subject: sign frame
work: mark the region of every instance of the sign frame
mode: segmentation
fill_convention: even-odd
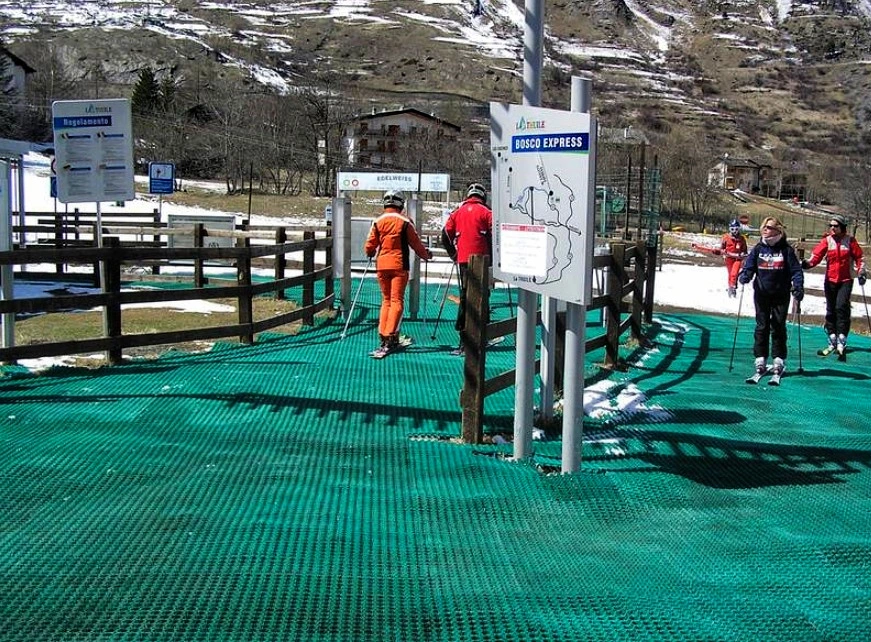
[[[493,215],[493,271],[496,278],[517,287],[571,303],[587,305],[592,301],[592,264],[594,241],[596,119],[587,113],[491,102],[491,199]]]
[[[57,100],[52,103],[52,121],[55,155],[57,162],[57,199],[64,203],[99,202],[117,202],[135,199],[131,106],[129,99]]]

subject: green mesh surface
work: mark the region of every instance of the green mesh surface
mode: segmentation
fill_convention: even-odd
[[[458,436],[462,361],[445,350],[455,343],[453,304],[447,302],[435,341],[429,340],[440,299],[432,284],[424,296],[429,320],[405,322],[403,330],[418,341],[405,352],[376,362],[366,354],[376,344],[374,283],[366,283],[344,341],[339,320],[291,336],[264,335],[254,347],[220,343],[207,355],[169,354],[160,360],[94,370],[61,368],[34,377],[9,368],[0,381],[0,639],[7,641],[132,640],[471,641],[724,640],[871,640],[871,453],[868,338],[855,336],[849,364],[817,358],[820,328],[803,329],[805,375],[797,376],[796,329],[791,329],[791,373],[780,388],[742,383],[751,366],[752,321],[741,321],[734,372],[728,373],[735,319],[697,315],[662,314],[648,331],[655,345],[647,350],[624,346],[620,353],[635,365],[625,374],[597,370],[602,352],[589,354],[586,369],[592,416],[586,421],[583,471],[570,477],[543,473],[560,464],[559,434],[535,443],[535,460],[518,464],[501,457],[510,446],[466,446],[436,437]],[[512,427],[513,388],[487,399],[489,433]],[[488,356],[494,374],[514,358],[509,340]],[[496,300],[497,316],[509,313],[503,290]],[[587,336],[600,331],[591,313]]]

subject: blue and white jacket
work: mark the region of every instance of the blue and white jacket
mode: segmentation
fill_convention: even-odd
[[[739,277],[740,283],[748,283],[755,275],[754,290],[759,293],[771,296],[782,295],[788,295],[791,289],[803,292],[803,271],[794,249],[787,242],[784,234],[778,242],[771,246],[767,245],[761,240],[753,247],[743,264]]]

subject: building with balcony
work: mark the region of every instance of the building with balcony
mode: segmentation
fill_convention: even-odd
[[[438,150],[445,150],[457,141],[461,127],[430,114],[411,108],[396,109],[357,116],[346,123],[343,133],[343,143],[348,164],[355,167],[365,168],[392,169],[400,171],[417,170],[420,160],[440,155]]]

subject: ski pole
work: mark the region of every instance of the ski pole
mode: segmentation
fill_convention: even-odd
[[[425,326],[427,322],[427,295],[428,273],[428,261],[424,261],[424,271],[423,278],[424,282],[423,287],[423,322]]]
[[[736,321],[734,334],[729,366],[728,371],[732,372],[733,367],[733,363],[737,339],[738,329],[739,324],[740,320],[740,316],[744,293],[744,286],[742,285],[740,294],[739,299],[738,311],[736,317]]]
[[[869,316],[869,312],[867,300],[865,295],[864,284],[860,284],[860,289],[861,287],[863,301],[866,314],[866,319],[868,323],[869,328],[869,332],[871,332],[871,316]]]
[[[800,302],[796,302],[796,314],[798,329],[798,363],[799,363],[797,371],[799,374],[803,374],[802,355],[801,323],[801,309]]]
[[[511,317],[515,317],[513,300],[510,283],[506,283],[507,289],[509,308]]]
[[[353,312],[360,294],[366,275],[372,264],[372,260],[371,256],[365,268],[351,306],[341,335],[341,341],[345,338],[349,323],[353,315]]]
[[[452,263],[451,271],[450,271],[447,282],[444,288],[444,292],[435,322],[431,336],[431,340],[435,340],[437,330],[442,314],[449,291],[449,285],[453,277],[453,273],[456,263]]]

